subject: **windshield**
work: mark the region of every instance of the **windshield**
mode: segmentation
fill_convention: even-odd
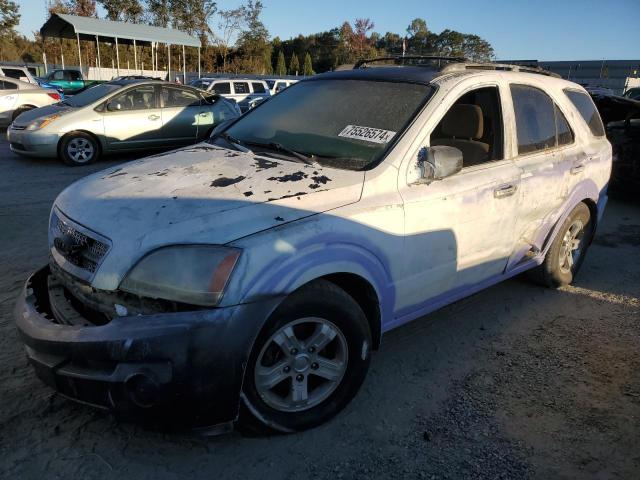
[[[246,114],[225,131],[226,135],[254,151],[258,151],[260,146],[278,145],[280,153],[287,149],[310,157],[318,163],[336,168],[357,170],[372,168],[384,154],[394,138],[402,132],[421,106],[427,101],[434,89],[428,85],[395,82],[327,79],[299,82]]]
[[[73,107],[83,107],[97,101],[103,97],[112,93],[121,88],[122,88],[122,85],[114,84],[102,84],[90,88],[78,94],[71,97],[67,97],[62,103]]]

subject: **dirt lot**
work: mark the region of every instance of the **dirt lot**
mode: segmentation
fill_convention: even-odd
[[[5,140],[0,141],[0,429],[0,478],[147,478],[527,478],[640,478],[640,203],[612,201],[576,285],[557,291],[543,289],[518,278],[493,287],[386,335],[382,348],[373,358],[370,373],[360,394],[337,419],[313,431],[291,436],[245,437],[237,433],[213,438],[149,432],[136,425],[118,423],[108,415],[65,401],[40,383],[29,368],[15,330],[12,312],[15,298],[29,272],[46,262],[47,215],[52,201],[62,188],[87,173],[113,165],[114,159],[85,169],[71,169],[57,162],[20,159],[11,154]]]

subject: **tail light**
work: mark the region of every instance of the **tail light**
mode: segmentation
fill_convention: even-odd
[[[61,98],[59,93],[53,93],[47,92],[47,95],[54,99],[59,101]]]

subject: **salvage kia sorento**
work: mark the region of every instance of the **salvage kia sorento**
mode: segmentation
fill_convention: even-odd
[[[443,69],[425,60],[422,65],[386,66],[362,65],[352,70],[319,75],[294,85],[218,130],[205,142],[109,169],[75,182],[58,196],[50,213],[48,265],[30,276],[16,306],[17,327],[38,377],[68,398],[120,412],[178,422],[185,426],[226,426],[244,422],[285,433],[314,427],[335,415],[354,397],[365,377],[371,356],[385,332],[500,281],[526,271],[551,288],[571,283],[582,263],[604,209],[612,154],[599,116],[587,92],[578,85],[536,70],[450,61]]]

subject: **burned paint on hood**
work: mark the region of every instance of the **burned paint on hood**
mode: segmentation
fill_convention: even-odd
[[[362,190],[364,172],[326,168],[277,159],[258,157],[251,153],[236,152],[206,144],[201,144],[138,160],[91,175],[73,184],[60,194],[54,204],[70,219],[110,239],[113,245],[93,281],[94,287],[108,290],[116,288],[128,270],[146,253],[161,246],[186,243],[225,244],[251,234],[358,201]]]

